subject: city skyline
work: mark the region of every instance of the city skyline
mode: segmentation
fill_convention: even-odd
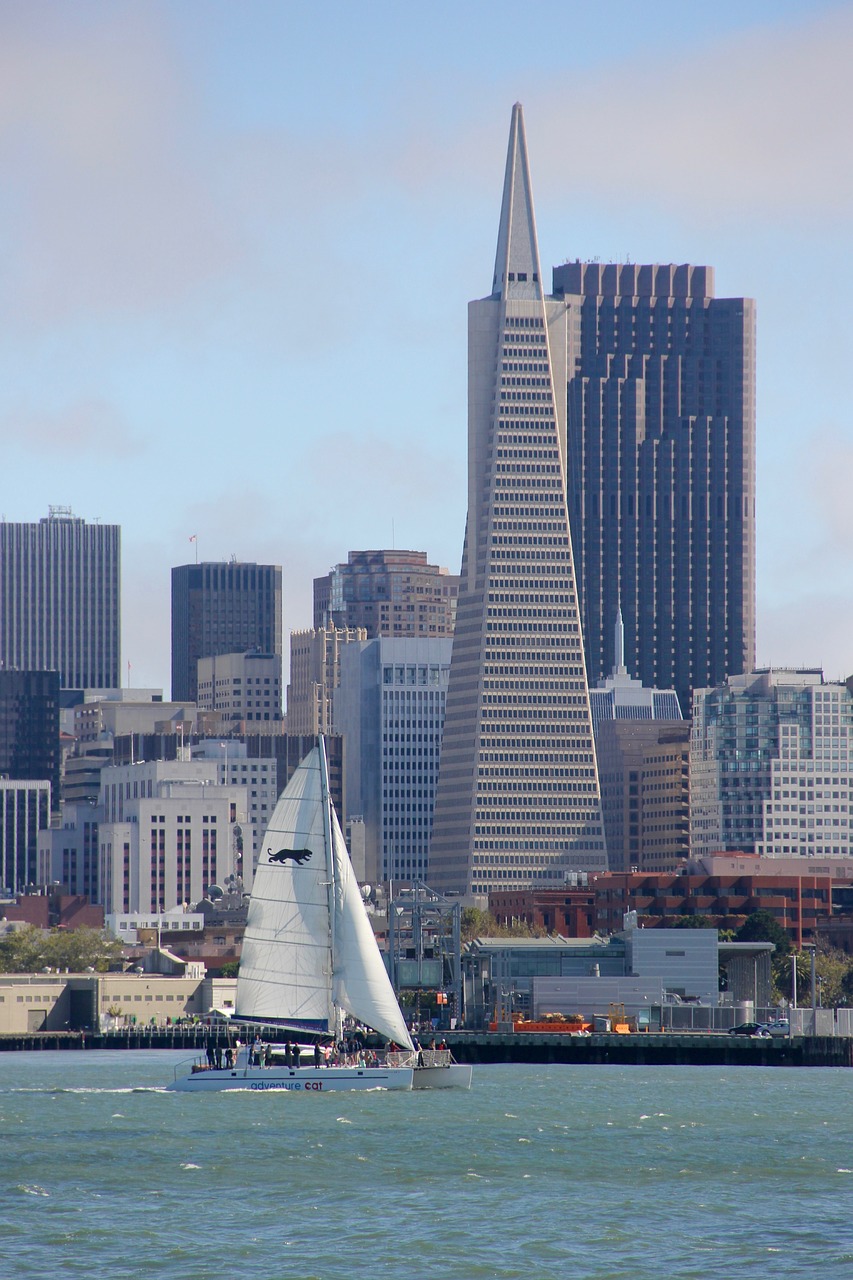
[[[708,14],[661,2],[639,12],[616,2],[592,14],[546,3],[520,32],[508,4],[458,14],[440,5],[424,17],[329,5],[330,23],[256,0],[234,14],[225,6],[50,5],[0,14],[0,54],[8,93],[0,95],[0,217],[8,267],[2,294],[15,323],[3,345],[0,411],[5,483],[0,512],[9,521],[38,521],[54,503],[123,528],[123,674],[131,662],[134,683],[169,687],[169,570],[188,559],[193,535],[202,560],[249,560],[283,564],[284,632],[311,625],[311,583],[355,547],[409,547],[457,574],[465,509],[465,302],[482,292],[481,249],[492,234],[492,175],[503,159],[506,111],[515,99],[524,102],[534,165],[543,274],[566,259],[707,263],[715,268],[719,296],[755,296],[758,310],[758,664],[823,665],[830,679],[853,671],[853,571],[845,555],[851,532],[843,481],[853,436],[847,401],[846,247],[841,238],[853,191],[843,163],[853,15],[837,4],[721,4]],[[614,22],[625,56],[611,54]]]

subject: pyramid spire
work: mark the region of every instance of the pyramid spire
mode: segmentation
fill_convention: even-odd
[[[492,295],[469,305],[469,506],[429,860],[429,883],[439,891],[484,899],[496,889],[561,886],[569,872],[606,870],[607,865],[592,725],[565,489],[565,460],[559,397],[566,403],[565,369],[559,368],[556,386],[551,349],[566,351],[570,319],[569,303],[542,293],[533,206],[521,107],[513,109]]]
[[[530,300],[543,298],[536,229],[522,106],[517,102],[513,107],[505,173],[504,187],[492,289],[492,296]]]

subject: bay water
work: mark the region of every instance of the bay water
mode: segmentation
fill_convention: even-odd
[[[471,1092],[310,1094],[233,1092],[207,1097],[161,1091],[186,1052],[134,1051],[0,1053],[0,1256],[5,1276],[66,1277],[256,1280],[348,1280],[565,1277],[613,1280],[653,1278],[853,1277],[853,1071],[751,1068],[562,1066],[476,1067]]]

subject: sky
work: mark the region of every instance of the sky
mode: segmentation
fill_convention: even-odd
[[[54,504],[123,528],[123,671],[130,662],[133,685],[169,688],[170,567],[194,560],[253,560],[283,565],[285,633],[311,625],[312,581],[356,548],[410,547],[458,573],[466,507],[466,303],[490,291],[511,105],[524,104],[543,275],[565,259],[712,264],[719,296],[754,296],[758,311],[758,664],[823,666],[829,679],[853,673],[853,363],[850,122],[853,117],[853,6],[847,3],[720,0],[712,6],[662,0],[540,0],[526,11],[503,0],[434,1],[430,6],[243,0],[0,2],[0,519],[38,521]]]

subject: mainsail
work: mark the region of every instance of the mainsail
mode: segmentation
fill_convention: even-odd
[[[411,1042],[370,925],[334,809],[329,801],[325,749],[322,739],[297,769],[280,798],[268,826],[255,873],[237,985],[236,1016],[242,1019],[333,1032],[336,1028],[336,1008],[340,1008],[397,1043],[411,1048]]]

